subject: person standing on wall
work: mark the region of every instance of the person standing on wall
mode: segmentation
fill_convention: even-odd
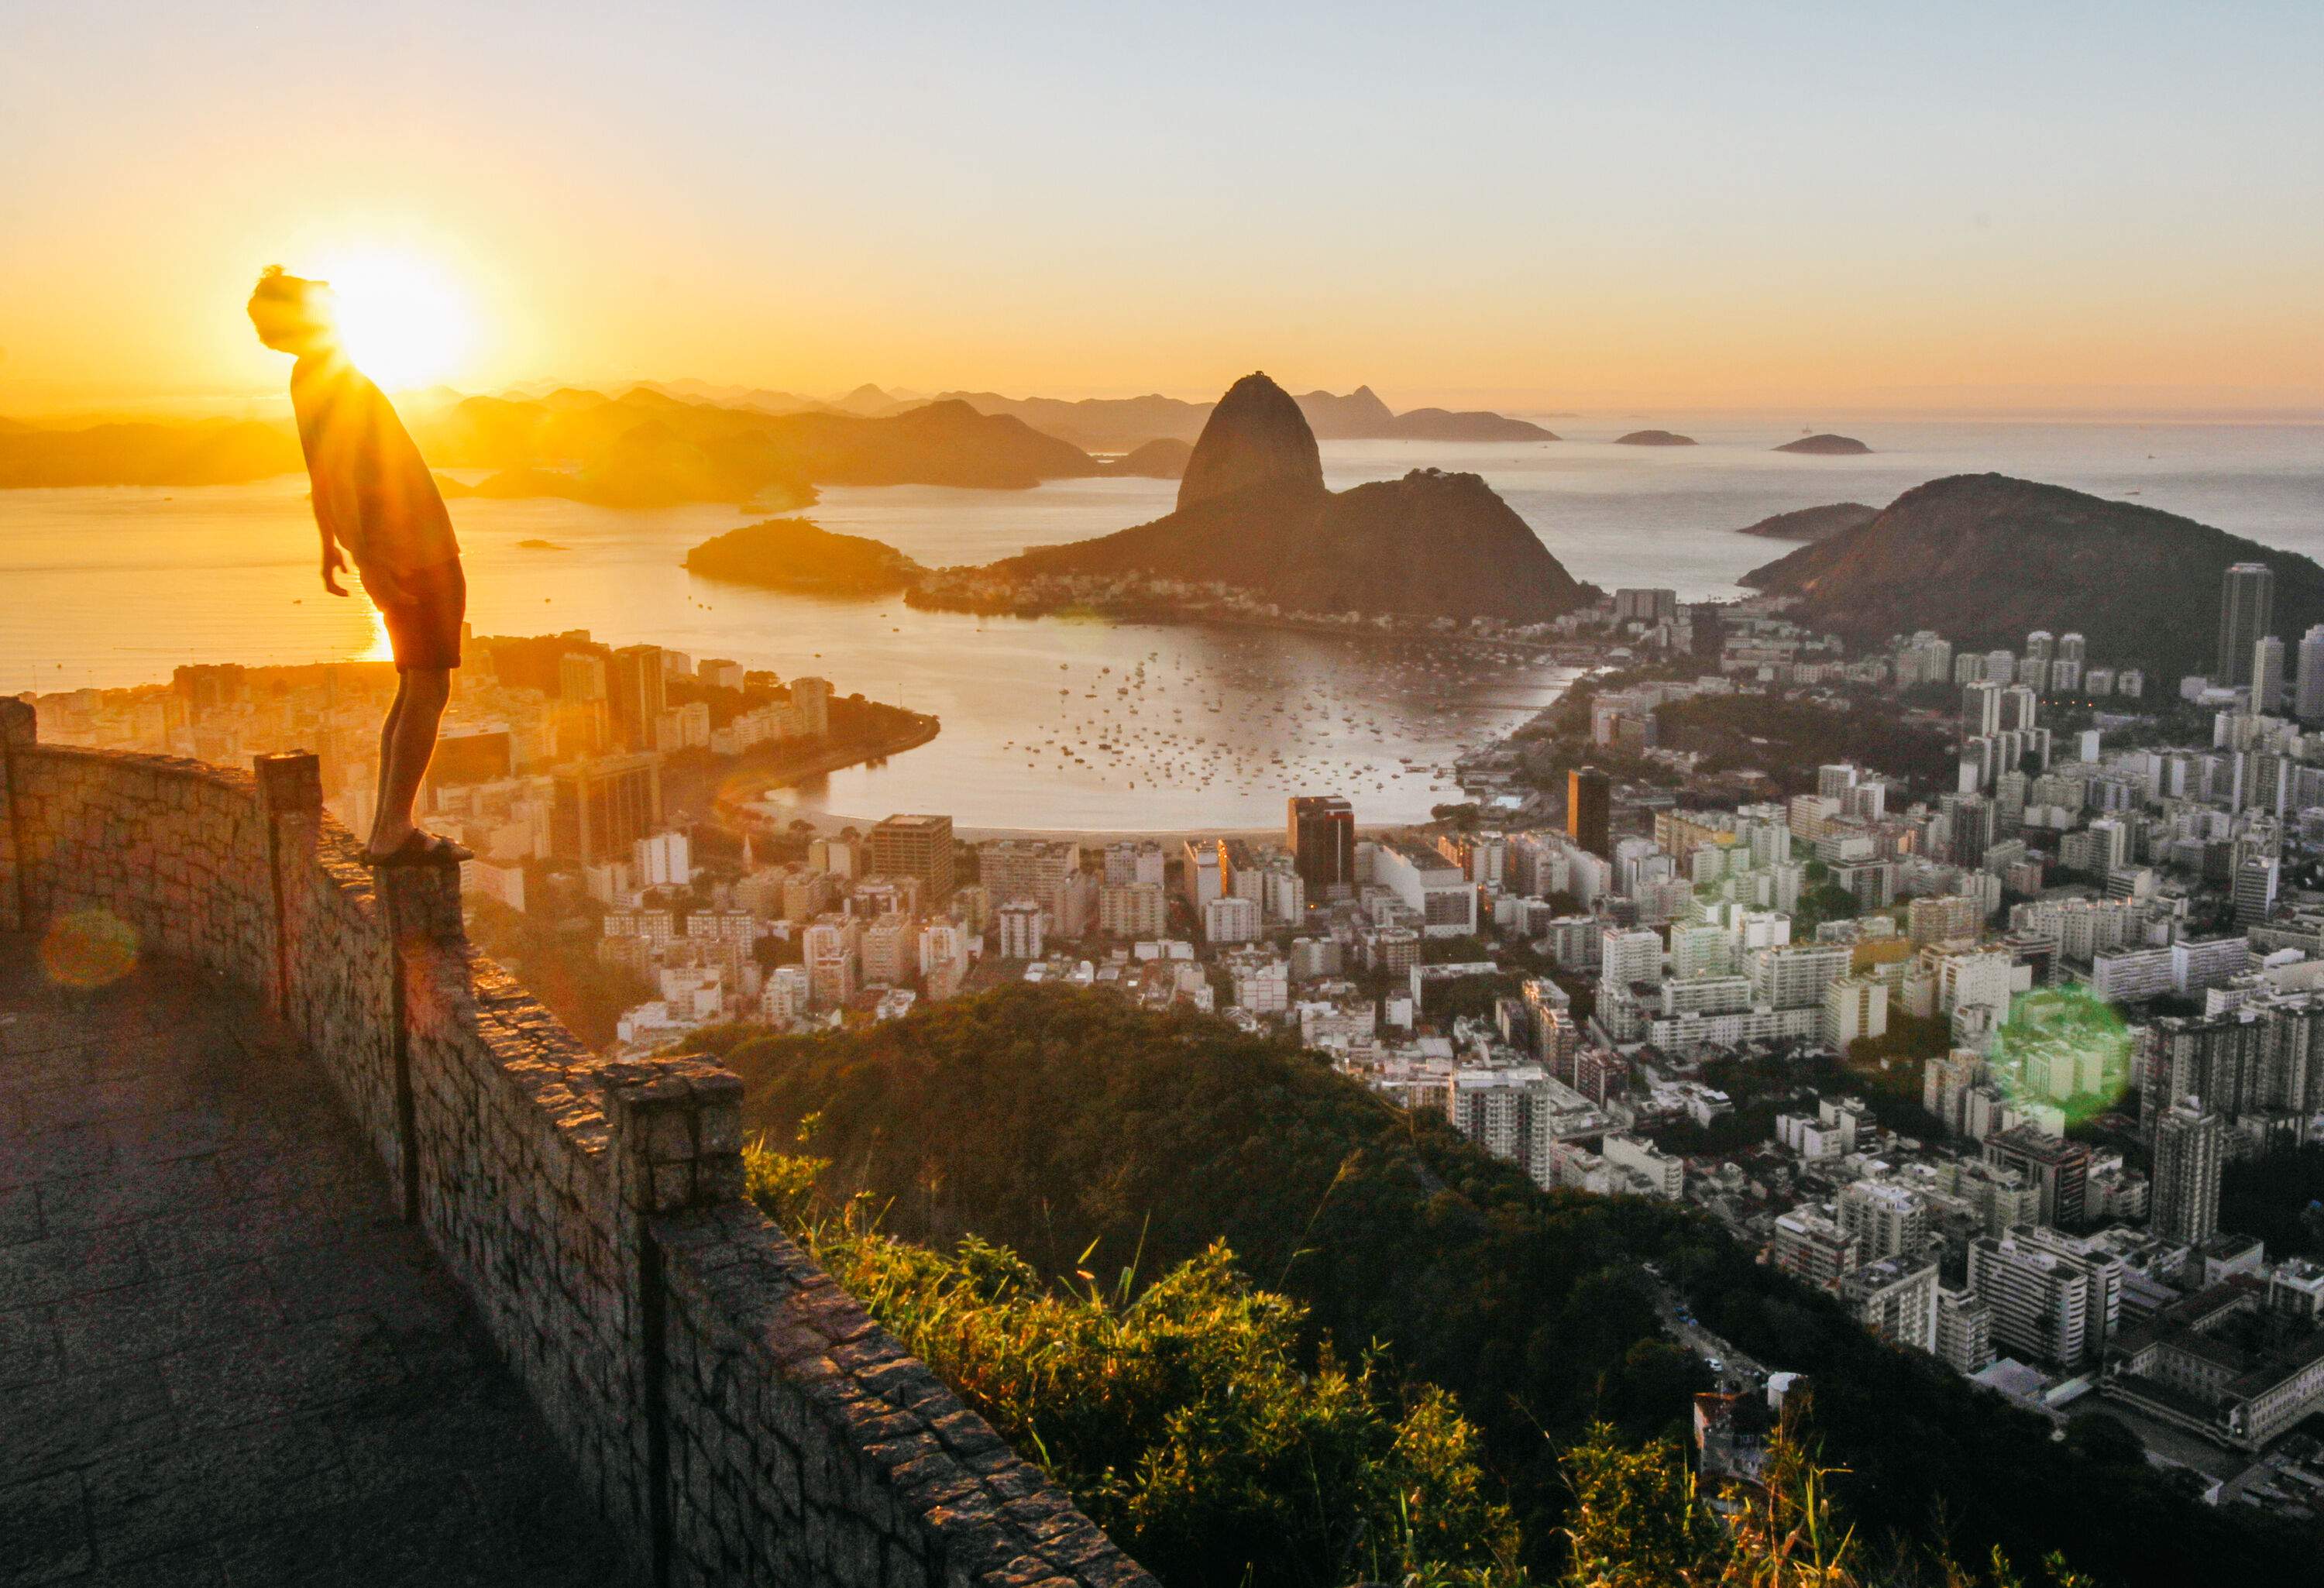
[[[338,336],[329,283],[290,275],[279,264],[264,271],[246,307],[263,345],[295,357],[289,384],[321,539],[321,582],[334,596],[349,594],[339,581],[350,560],[387,628],[400,686],[382,729],[375,814],[365,856],[375,867],[455,863],[474,857],[466,848],[415,826],[413,810],[450,693],[451,671],[460,665],[466,586],[452,523],[430,471],[387,397],[348,360]]]

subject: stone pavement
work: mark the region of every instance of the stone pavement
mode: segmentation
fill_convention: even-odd
[[[99,992],[62,992],[46,982],[25,939],[0,937],[0,1584],[564,1584],[613,1582],[615,1550],[540,1422],[419,1235],[395,1218],[384,1175],[348,1127],[327,1085],[247,997],[183,966],[147,966]]]

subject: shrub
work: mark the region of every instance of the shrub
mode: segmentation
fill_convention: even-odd
[[[1343,1362],[1327,1341],[1305,1370],[1299,1346],[1305,1307],[1247,1283],[1222,1242],[1137,1289],[1132,1263],[1110,1288],[1082,1269],[1072,1284],[1050,1284],[1010,1249],[970,1236],[947,1253],[883,1233],[861,1196],[835,1216],[817,1218],[813,1196],[820,1162],[758,1149],[748,1156],[750,1194],[845,1288],[1019,1450],[1045,1468],[1114,1539],[1174,1588],[1261,1583],[1332,1585],[1364,1577],[1480,1588],[1518,1584],[1516,1532],[1506,1508],[1488,1499],[1474,1432],[1440,1389],[1393,1394],[1370,1352]]]

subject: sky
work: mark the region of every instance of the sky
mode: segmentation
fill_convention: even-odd
[[[0,23],[0,415],[279,400],[281,363],[253,342],[240,307],[259,268],[385,261],[434,282],[447,321],[415,332],[410,372],[473,390],[540,380],[697,379],[828,394],[866,381],[911,390],[1207,397],[1254,367],[1300,389],[1370,384],[1397,407],[1439,402],[1512,409],[2324,412],[2324,4],[1763,5],[889,5],[166,4],[12,6]]]

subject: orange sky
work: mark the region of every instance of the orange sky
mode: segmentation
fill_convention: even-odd
[[[474,327],[445,378],[472,390],[521,381],[695,377],[829,394],[858,383],[1074,395],[1156,391],[1204,398],[1254,366],[1301,388],[1371,383],[1398,407],[1448,401],[1523,410],[1764,407],[1841,419],[1849,410],[2324,411],[2324,208],[2311,162],[2324,138],[2320,7],[2126,5],[2030,18],[1970,5],[1907,19],[1665,5],[1648,22],[1478,5],[1432,16],[1363,7],[1012,8],[1005,26],[954,10],[686,6],[648,16],[415,3],[389,18],[328,5],[43,7],[0,65],[0,414],[272,402],[283,370],[251,340],[239,306],[261,264],[316,271],[347,254],[411,258],[451,282]]]

